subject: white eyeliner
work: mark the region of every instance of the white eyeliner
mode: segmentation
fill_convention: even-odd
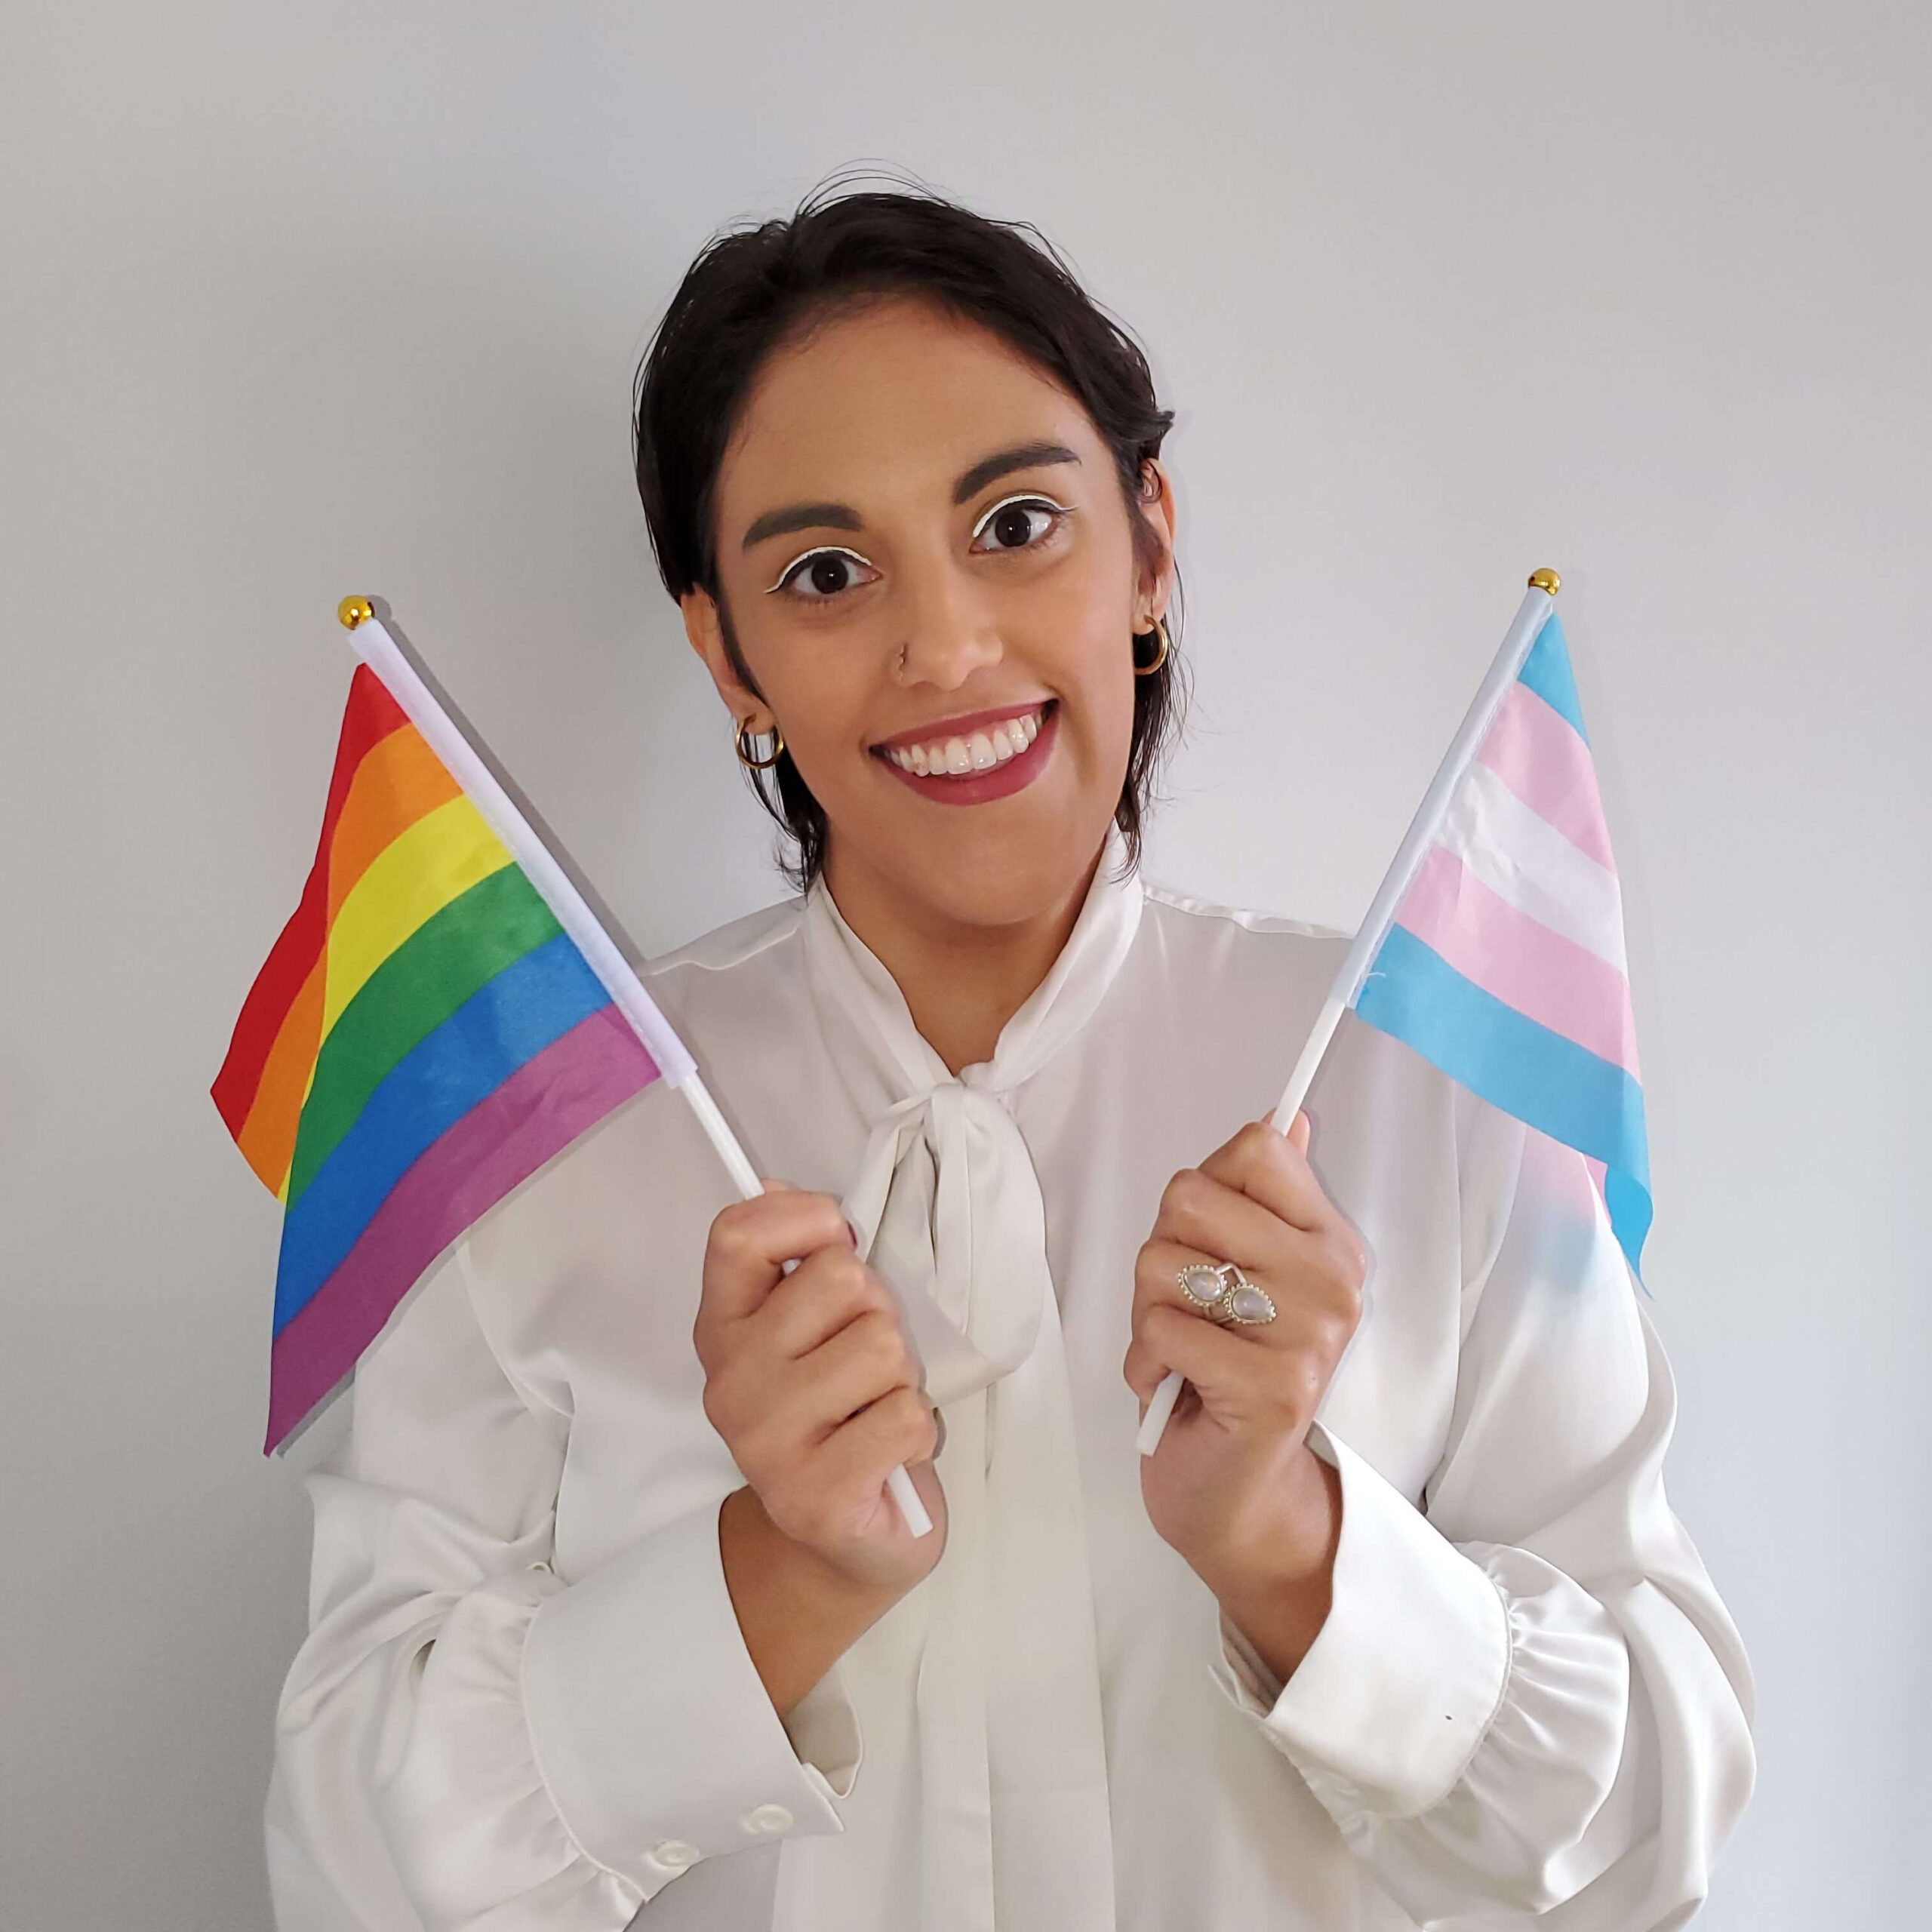
[[[1016,504],[1038,503],[1063,518],[1075,513],[1071,506],[1061,505],[1037,493],[1023,493],[1006,498],[989,507],[974,528],[972,534],[976,540],[998,511]],[[782,568],[777,579],[764,593],[768,595],[783,589],[786,578],[801,563],[818,555],[846,556],[867,568],[874,568],[865,557],[844,546],[817,546],[796,555]],[[1017,547],[1023,549],[1035,547],[1030,545]],[[810,599],[804,601],[829,601],[826,599]]]
[[[764,594],[769,594],[783,588],[786,577],[801,563],[816,555],[842,555],[851,558],[867,568],[872,568],[869,561],[854,551],[841,546],[818,546],[812,548],[794,558],[781,570],[779,577]]]
[[[1017,494],[991,506],[974,528],[973,534],[975,539],[1001,509],[1021,503],[1037,503],[1047,506],[1062,515],[1072,515],[1072,510],[1036,492]]]

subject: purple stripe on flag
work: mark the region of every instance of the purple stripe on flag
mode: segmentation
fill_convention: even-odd
[[[402,1175],[328,1279],[275,1337],[272,1347],[270,1407],[266,1449],[272,1452],[349,1371],[410,1288],[438,1257],[490,1208],[610,1111],[660,1077],[656,1063],[614,1007],[608,1004],[592,1012],[520,1066],[434,1141]]]
[[[1636,1077],[1639,1075],[1628,980],[1609,964],[1512,906],[1468,870],[1453,853],[1438,845],[1430,847],[1395,914],[1395,921],[1434,950],[1453,968],[1505,1004]]]
[[[1528,687],[1519,682],[1511,686],[1477,755],[1477,761],[1494,772],[1516,797],[1606,869],[1615,870],[1595,771],[1589,748],[1568,721]]]

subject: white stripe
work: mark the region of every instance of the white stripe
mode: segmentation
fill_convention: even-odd
[[[1599,865],[1524,803],[1487,766],[1471,764],[1450,804],[1437,841],[1509,905],[1595,955],[1627,977],[1620,885],[1616,873]]]

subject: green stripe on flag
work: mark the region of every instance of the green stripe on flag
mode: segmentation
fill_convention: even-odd
[[[338,1018],[321,1047],[312,1087],[302,1111],[286,1198],[291,1209],[392,1067],[505,968],[555,937],[561,928],[518,866],[502,867],[472,886],[423,924],[376,969]]]

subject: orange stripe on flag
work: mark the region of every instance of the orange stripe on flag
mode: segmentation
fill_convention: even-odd
[[[279,1194],[289,1171],[302,1108],[306,1100],[320,1042],[327,977],[325,959],[318,959],[292,1001],[267,1056],[250,1110],[235,1141],[245,1159],[271,1192]]]
[[[393,733],[368,750],[354,775],[335,830],[330,854],[328,917],[331,924],[346,897],[376,858],[397,838],[430,812],[457,795],[460,787],[418,731],[412,725]]]

